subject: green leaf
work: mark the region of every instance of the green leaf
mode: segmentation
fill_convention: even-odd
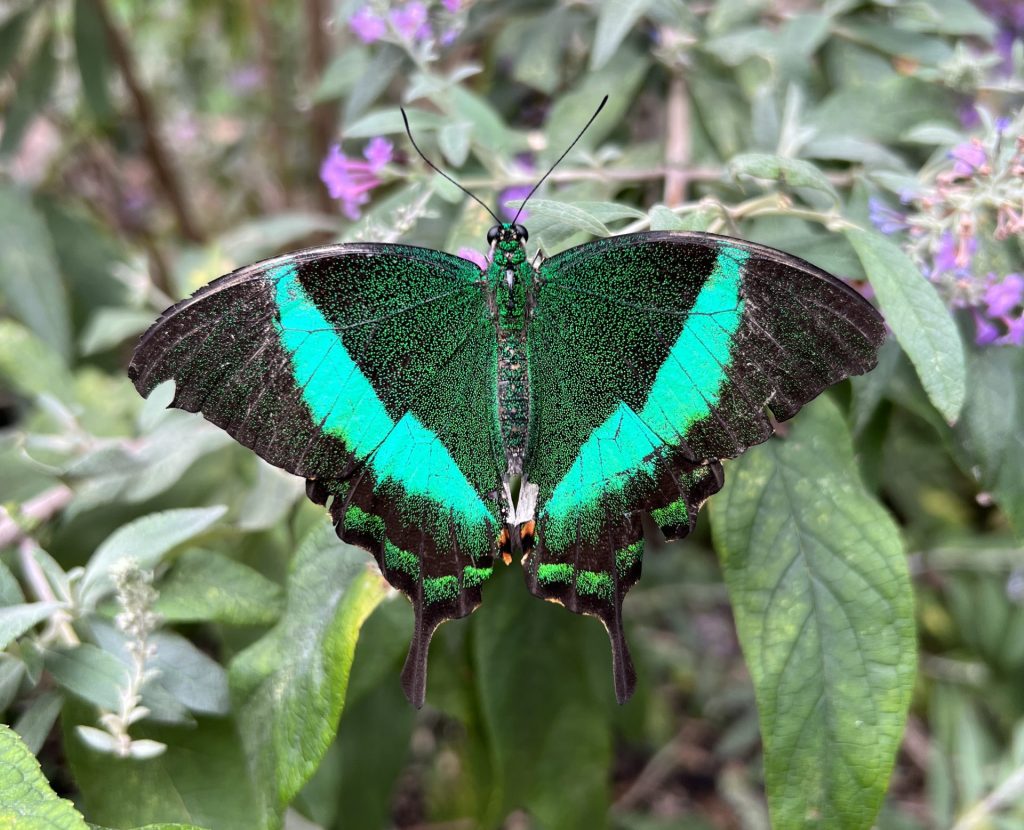
[[[12,729],[0,723],[0,827],[16,830],[88,830],[85,820],[75,809],[71,802],[60,798],[51,789],[42,772],[37,760]]]
[[[201,534],[222,517],[227,509],[224,505],[205,508],[169,510],[144,516],[121,527],[107,538],[96,551],[86,567],[80,587],[81,602],[88,608],[112,588],[111,575],[121,561],[132,557],[142,569],[152,569],[169,551]]]
[[[965,400],[966,388],[965,358],[958,328],[933,285],[924,278],[907,255],[894,243],[878,233],[859,230],[846,230],[846,235],[861,261],[873,288],[887,322],[913,364],[930,399],[948,422],[955,423]]]
[[[276,816],[261,811],[257,790],[248,774],[245,755],[233,721],[222,718],[200,718],[193,727],[158,726],[147,720],[131,725],[132,739],[158,741],[167,747],[161,755],[148,759],[124,759],[89,748],[78,734],[76,725],[94,725],[94,715],[90,708],[78,703],[66,706],[62,718],[65,751],[81,796],[81,803],[91,822],[111,827],[167,826],[176,822],[222,830],[269,830],[280,826]]]
[[[795,420],[789,436],[752,449],[727,467],[725,488],[712,503],[712,528],[733,605],[740,640],[754,684],[762,728],[766,787],[774,828],[869,828],[881,803],[899,744],[914,681],[916,654],[913,597],[899,533],[893,521],[861,483],[844,419],[831,400],[822,397]]]
[[[369,58],[367,50],[348,43],[345,49],[339,51],[325,69],[313,94],[313,103],[316,104],[341,98],[357,87],[366,75]]]
[[[0,225],[4,230],[4,244],[0,246],[0,297],[14,314],[66,361],[70,355],[70,329],[68,304],[47,226],[27,196],[15,188],[0,186]]]
[[[776,180],[789,187],[805,187],[825,192],[838,202],[838,195],[831,183],[818,167],[807,161],[760,153],[750,153],[732,157],[729,168],[734,175],[746,175],[756,178]]]
[[[85,99],[97,119],[101,122],[109,121],[113,113],[109,95],[108,82],[111,68],[108,58],[108,47],[105,29],[95,0],[76,0],[74,7],[74,37],[77,60]]]
[[[547,119],[545,159],[552,161],[566,149],[589,119],[605,94],[614,90],[603,110],[580,141],[574,154],[596,146],[613,130],[620,126],[650,66],[650,60],[636,50],[624,46],[598,71],[581,73],[579,81],[571,91],[563,94],[555,100]]]
[[[157,672],[144,686],[143,698],[164,721],[185,722],[189,720],[186,709],[197,714],[223,715],[229,712],[227,676],[223,667],[182,636],[170,631],[157,631],[150,635],[149,642],[155,652],[146,662],[147,668]],[[106,653],[113,655],[128,669],[132,665],[125,635],[106,620],[92,620],[91,628],[96,641]]]
[[[83,355],[92,355],[114,347],[129,339],[137,336],[147,329],[153,322],[153,312],[126,308],[100,308],[91,319],[80,340],[80,347]]]
[[[529,203],[529,210],[532,215],[549,221],[585,231],[594,236],[609,236],[611,232],[604,223],[595,217],[593,211],[578,205],[542,199],[531,199]],[[510,200],[506,206],[512,209],[518,209],[522,204],[522,200]]]
[[[499,114],[487,99],[476,94],[463,86],[453,86],[448,89],[444,96],[447,103],[445,107],[450,115],[445,124],[454,122],[472,124],[472,136],[477,143],[491,153],[504,150],[509,143],[512,133]]]
[[[49,617],[57,610],[64,607],[63,603],[55,602],[36,602],[0,608],[0,651],[6,649],[9,644],[36,625]]]
[[[239,510],[238,528],[246,531],[265,530],[273,527],[285,518],[297,500],[304,496],[302,479],[287,473],[261,460],[258,465],[256,483],[247,494]]]
[[[590,71],[600,70],[615,54],[631,29],[653,4],[655,0],[603,0],[600,9],[590,57]]]
[[[1019,538],[1024,539],[1024,352],[1020,349],[991,347],[971,355],[968,375],[970,392],[957,433],[970,458],[965,470],[978,476],[981,486],[987,489],[1009,518]]]
[[[205,550],[187,550],[177,560],[170,574],[159,586],[159,596],[154,608],[166,620],[172,622],[214,621],[234,625],[259,625],[274,623],[281,614],[283,594],[281,588],[258,572],[219,553]]]
[[[26,131],[32,120],[47,103],[52,93],[57,72],[57,63],[54,51],[54,37],[51,32],[39,47],[15,88],[14,99],[6,109],[3,124],[3,135],[0,141],[0,156],[14,154],[18,149]],[[7,227],[6,221],[0,220],[0,227]]]
[[[236,657],[230,665],[230,684],[239,709],[242,736],[254,766],[255,777],[269,801],[269,809],[282,809],[312,776],[333,739],[344,706],[348,677],[360,628],[368,615],[384,596],[388,587],[377,571],[371,570],[366,552],[340,542],[329,524],[321,523],[307,535],[292,562],[285,615],[271,632]]]
[[[612,762],[612,713],[614,702],[609,674],[610,662],[605,631],[594,620],[570,615],[548,603],[539,603],[523,589],[521,576],[512,569],[498,568],[488,584],[488,613],[472,618],[471,644],[477,695],[473,705],[481,722],[469,725],[485,742],[486,757],[490,763],[489,777],[476,785],[482,797],[480,826],[496,828],[513,808],[524,808],[543,827],[575,827],[598,828],[607,826],[609,793],[607,772]]]
[[[344,108],[343,122],[347,124],[356,120],[369,106],[373,104],[388,87],[407,60],[404,51],[389,43],[378,47],[365,72],[360,75],[352,91],[347,97]]]
[[[0,378],[7,383],[8,387],[24,395],[32,396],[44,394],[54,395],[66,403],[72,399],[72,377],[61,358],[48,343],[17,322],[0,319]]]
[[[399,108],[388,108],[367,114],[348,126],[344,131],[345,139],[366,138],[389,134],[404,134],[404,125]],[[432,130],[439,130],[450,121],[446,116],[424,110],[407,108],[406,111],[411,129],[415,135]]]
[[[289,245],[297,245],[312,235],[338,232],[339,227],[338,220],[330,215],[300,211],[288,211],[250,220],[235,226],[228,232],[218,237],[217,244],[223,253],[235,263],[242,264],[271,256]]]
[[[27,24],[35,7],[29,6],[7,17],[0,27],[0,75],[3,75],[16,58],[22,43]]]
[[[63,706],[64,698],[58,691],[50,689],[32,699],[30,704],[22,713],[14,725],[14,729],[19,735],[33,754],[38,753],[43,746]]]
[[[89,643],[83,643],[77,646],[47,650],[44,655],[46,669],[63,688],[102,709],[118,711],[120,703],[120,689],[127,677],[126,665],[113,655]]]
[[[447,162],[454,167],[461,167],[467,160],[473,135],[473,125],[469,122],[455,122],[443,126],[438,134],[438,144]]]

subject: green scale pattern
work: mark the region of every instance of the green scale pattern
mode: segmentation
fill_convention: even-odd
[[[340,537],[373,552],[386,579],[412,599],[417,621],[402,681],[411,701],[423,704],[429,641],[438,623],[472,612],[499,553],[522,554],[527,585],[536,595],[601,618],[610,633],[617,696],[626,700],[636,682],[622,628],[622,599],[641,574],[644,510],[670,539],[690,532],[701,504],[722,486],[722,460],[773,434],[768,412],[783,420],[833,382],[872,368],[885,330],[876,312],[846,286],[807,263],[752,243],[704,234],[650,233],[610,238],[579,246],[532,267],[515,229],[500,227],[487,271],[446,253],[402,245],[353,244],[311,249],[249,266],[215,281],[165,312],[139,342],[128,373],[143,396],[165,380],[176,381],[175,406],[202,414],[272,463],[306,479],[308,497],[328,507]],[[536,498],[534,513],[505,500],[521,475],[520,493]]]

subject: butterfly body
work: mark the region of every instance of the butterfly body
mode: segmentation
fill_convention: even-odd
[[[690,532],[701,504],[723,485],[721,461],[773,435],[772,416],[783,421],[832,383],[873,367],[885,328],[877,312],[852,289],[809,263],[763,246],[711,234],[652,232],[600,239],[531,265],[526,256],[524,227],[503,223],[489,233],[491,259],[487,269],[440,251],[401,245],[352,244],[310,249],[238,270],[166,311],[139,343],[128,372],[143,395],[167,378],[176,380],[175,406],[200,412],[272,463],[307,479],[307,495],[328,507],[340,537],[372,551],[387,581],[411,597],[416,625],[402,683],[411,702],[423,704],[429,639],[439,623],[474,611],[496,560],[521,560],[530,592],[602,620],[611,638],[616,695],[628,699],[636,682],[622,627],[622,600],[641,573],[644,512],[672,539]]]

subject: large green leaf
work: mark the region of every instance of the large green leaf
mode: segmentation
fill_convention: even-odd
[[[4,232],[4,242],[0,247],[0,301],[66,361],[70,354],[70,329],[68,304],[49,232],[44,221],[27,196],[13,187],[0,187],[0,225]]]
[[[14,731],[4,724],[0,724],[0,828],[12,830],[87,830],[86,822],[69,801],[59,798],[50,787],[44,776],[36,759]]]
[[[805,187],[825,192],[837,201],[838,196],[830,181],[817,166],[808,161],[761,153],[748,153],[732,157],[730,161],[730,168],[733,174],[747,175],[758,179],[773,179],[789,187]]]
[[[988,490],[1010,519],[1019,537],[1024,538],[1024,350],[1010,348],[989,348],[971,356],[969,363],[969,395],[957,433],[970,455],[966,468],[978,476],[980,484]]]
[[[260,789],[267,799],[266,810],[277,811],[287,805],[314,773],[334,737],[345,700],[349,673],[361,625],[386,593],[387,586],[364,551],[339,542],[330,525],[322,522],[307,535],[295,556],[289,579],[285,615],[271,632],[236,657],[230,668],[230,686],[239,706],[242,733]]]
[[[593,71],[601,69],[616,52],[625,38],[636,23],[648,10],[653,4],[654,0],[604,0],[599,10],[597,26],[590,58],[590,69]]]
[[[203,718],[193,727],[157,726],[145,721],[132,725],[131,734],[134,739],[156,740],[166,746],[164,753],[152,759],[123,759],[91,749],[81,740],[75,727],[80,724],[94,725],[94,715],[85,704],[69,702],[62,716],[65,751],[82,798],[82,807],[91,822],[112,827],[137,827],[141,825],[179,822],[222,830],[261,830],[278,826],[275,818],[260,811],[256,787],[249,777],[245,755],[233,722],[229,719]]]
[[[16,84],[13,100],[5,110],[3,124],[3,134],[0,140],[0,155],[11,155],[17,151],[32,120],[48,102],[53,91],[57,74],[57,65],[55,45],[56,38],[51,32],[39,46]]]
[[[92,0],[76,0],[74,8],[74,35],[76,55],[85,99],[97,119],[102,122],[108,121],[112,113],[108,87],[108,80],[111,68],[108,57],[108,45],[103,22],[99,12],[97,3]]]
[[[63,603],[55,602],[35,602],[14,605],[0,608],[0,651],[4,650],[11,642],[42,621],[48,618],[58,609],[63,607]]]
[[[966,376],[964,352],[958,328],[941,300],[935,287],[923,277],[910,259],[895,243],[875,232],[852,229],[846,231],[846,235],[859,257],[875,292],[887,322],[915,367],[932,402],[949,422],[955,422],[959,415],[966,395]]]
[[[152,569],[168,551],[204,532],[227,512],[225,506],[216,506],[207,508],[169,510],[142,517],[120,528],[104,541],[91,558],[83,576],[80,591],[83,604],[88,605],[94,603],[112,588],[112,575],[119,563],[130,558],[135,560],[142,569]]]
[[[595,620],[570,615],[550,603],[539,603],[524,590],[519,569],[498,568],[488,586],[486,606],[473,617],[472,640],[480,731],[490,766],[489,778],[480,785],[482,827],[499,826],[510,811],[525,808],[544,828],[573,827],[600,828],[607,825],[609,769],[612,759],[611,713],[614,707],[607,637]]]
[[[871,827],[886,788],[910,700],[916,657],[912,592],[900,537],[892,519],[860,483],[847,426],[835,405],[825,397],[808,407],[785,438],[755,448],[727,466],[725,489],[712,502],[712,529],[732,601],[740,639],[755,687],[764,742],[766,787],[774,826],[780,830],[809,827],[864,829]]]
[[[254,625],[274,623],[280,615],[283,596],[280,587],[255,570],[214,551],[194,549],[185,552],[178,558],[171,573],[159,586],[159,596],[154,609],[166,620],[176,622],[215,621],[236,625]]]

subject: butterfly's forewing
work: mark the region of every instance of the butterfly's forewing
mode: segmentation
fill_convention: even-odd
[[[633,675],[621,628],[621,600],[639,575],[643,542],[638,511],[648,511],[670,539],[685,535],[692,527],[699,506],[723,484],[718,459],[733,457],[773,434],[769,411],[780,420],[792,417],[801,406],[840,379],[872,369],[886,331],[878,313],[852,289],[809,263],[763,246],[715,235],[654,232],[615,237],[582,245],[547,260],[540,268],[529,338],[530,378],[533,405],[525,474],[539,489],[535,547],[525,565],[532,592],[603,619],[613,640],[617,696],[623,701],[632,691]]]
[[[313,249],[251,266],[219,279],[167,311],[139,341],[129,372],[143,396],[164,380],[176,380],[174,406],[201,413],[273,464],[307,479],[310,498],[329,504],[340,537],[373,551],[388,582],[410,595],[416,610],[416,630],[403,678],[407,694],[417,706],[423,701],[427,646],[438,623],[470,613],[480,602],[480,585],[489,575],[502,521],[496,497],[505,460],[499,445],[495,395],[496,341],[476,265],[445,253],[409,246],[361,244]]]

